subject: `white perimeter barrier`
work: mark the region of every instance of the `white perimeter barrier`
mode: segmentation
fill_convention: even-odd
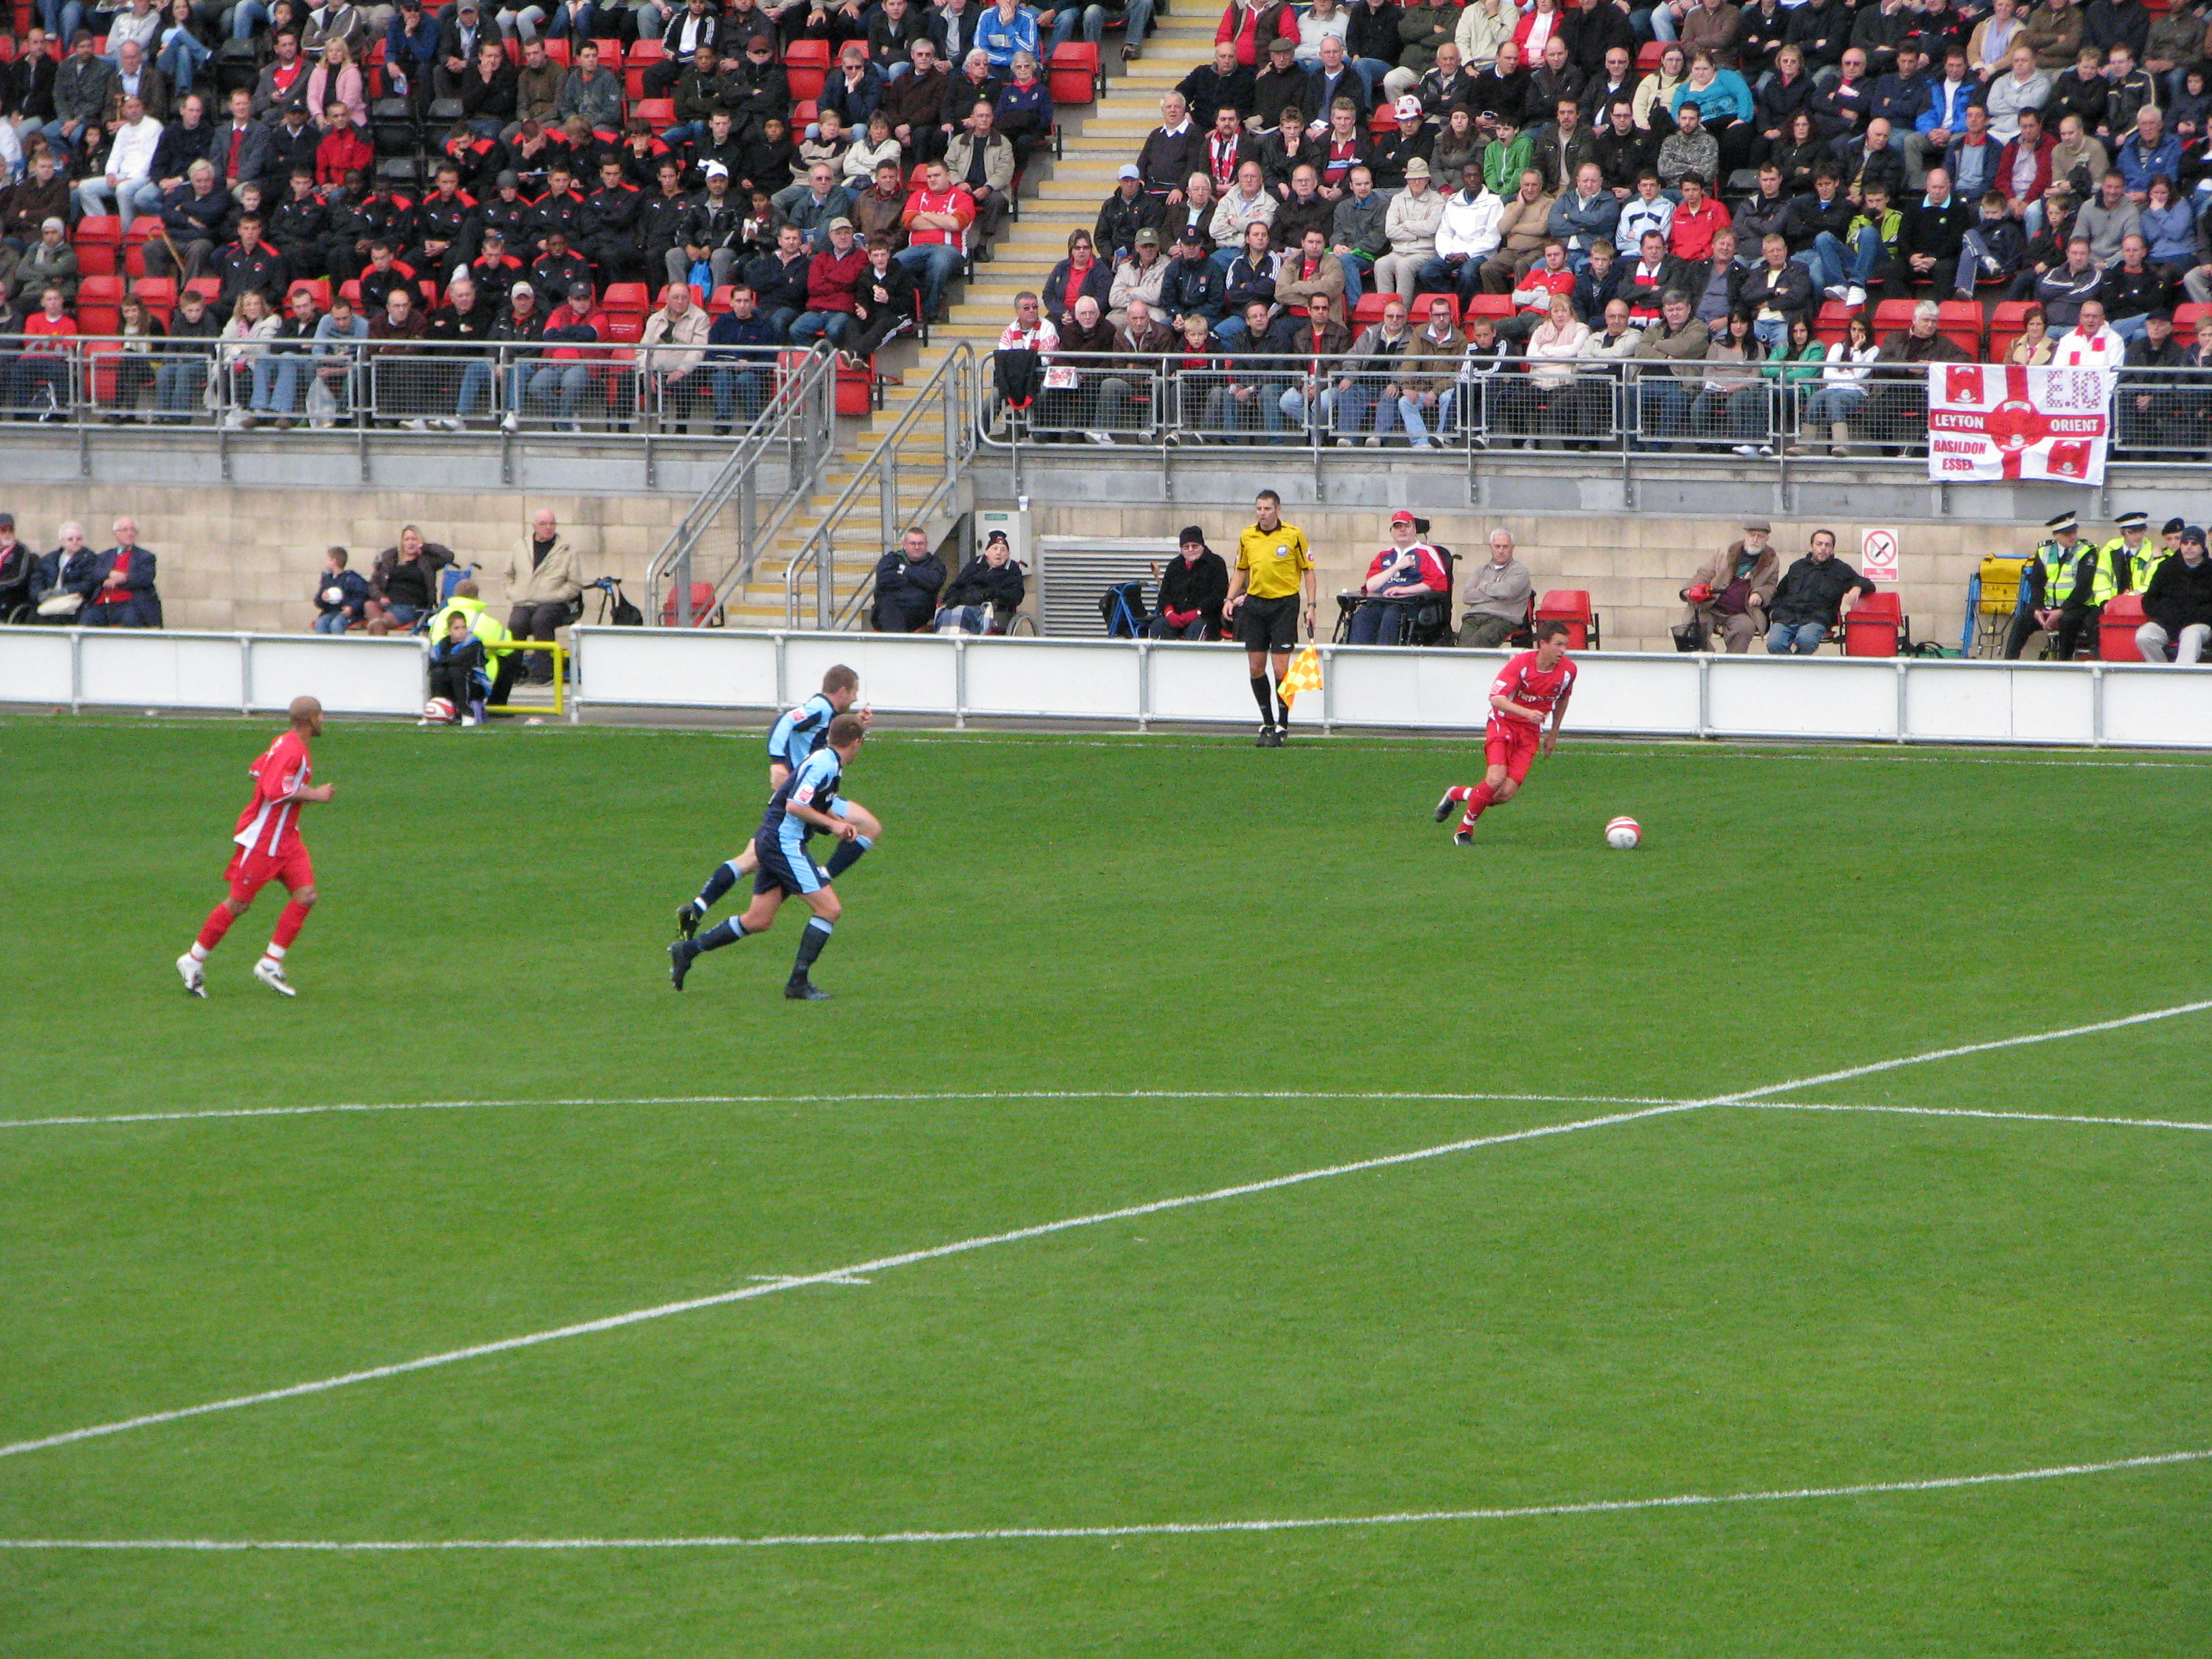
[[[283,709],[297,696],[312,695],[333,714],[419,714],[424,699],[424,642],[417,638],[235,634],[142,629],[29,627],[0,628],[0,703],[253,711]]]
[[[1682,737],[1822,738],[1879,741],[2212,747],[2212,671],[2120,665],[1585,653],[1566,726],[1574,732]],[[1253,724],[1255,717],[1242,649],[1228,645],[908,635],[586,628],[575,630],[579,704],[761,709],[793,705],[818,688],[824,669],[842,661],[860,672],[865,702],[888,713],[1115,722]],[[1299,722],[1333,727],[1471,730],[1486,718],[1490,682],[1505,652],[1322,646],[1324,692],[1298,701]]]

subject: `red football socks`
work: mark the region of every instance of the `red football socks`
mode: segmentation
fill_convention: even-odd
[[[270,955],[279,956],[290,946],[301,929],[310,913],[311,907],[295,902],[289,902],[281,913],[273,933],[270,945]]]
[[[1490,787],[1486,783],[1467,790],[1462,798],[1467,801],[1467,810],[1461,822],[1460,830],[1469,830],[1486,808],[1494,804],[1495,797]]]
[[[197,938],[195,953],[203,958],[216,946],[225,935],[234,918],[226,905],[219,902],[210,913]]]

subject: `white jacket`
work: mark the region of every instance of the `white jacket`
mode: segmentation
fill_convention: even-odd
[[[1446,200],[1441,222],[1434,237],[1437,256],[1448,258],[1461,256],[1482,259],[1498,250],[1502,239],[1498,228],[1504,204],[1498,197],[1485,188],[1470,202],[1463,191],[1455,191]]]
[[[2051,362],[2055,368],[2118,368],[2124,361],[2125,341],[2107,325],[2094,335],[2084,336],[2077,325],[2058,339]]]
[[[120,179],[143,179],[150,178],[156,150],[164,131],[162,124],[148,115],[137,123],[118,126],[104,172]]]

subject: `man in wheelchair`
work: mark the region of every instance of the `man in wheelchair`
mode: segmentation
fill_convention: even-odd
[[[1390,520],[1391,544],[1373,559],[1349,622],[1347,641],[1354,645],[1401,644],[1412,636],[1425,606],[1442,606],[1448,619],[1450,592],[1449,571],[1437,550],[1419,538],[1420,528],[1411,512],[1401,508]]]

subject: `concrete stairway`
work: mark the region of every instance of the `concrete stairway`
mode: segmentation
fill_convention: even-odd
[[[1038,166],[1044,176],[971,281],[958,291],[946,319],[901,371],[904,383],[886,387],[885,407],[861,423],[843,455],[831,462],[817,492],[793,518],[793,532],[763,550],[753,581],[732,599],[731,626],[778,627],[784,622],[783,573],[814,530],[945,358],[954,341],[968,341],[981,354],[990,350],[1012,316],[1014,295],[1039,286],[1062,257],[1073,230],[1091,228],[1122,163],[1133,161],[1147,133],[1159,123],[1159,96],[1209,56],[1218,10],[1182,0],[1174,15],[1161,17],[1139,61],[1122,63],[1119,35],[1109,34],[1101,52],[1110,76],[1104,95],[1090,109],[1063,110],[1064,155]],[[833,584],[841,605],[865,581],[882,549],[857,544],[840,546]],[[942,441],[935,422],[924,420],[900,449],[913,459],[901,471],[912,476],[932,471]]]

